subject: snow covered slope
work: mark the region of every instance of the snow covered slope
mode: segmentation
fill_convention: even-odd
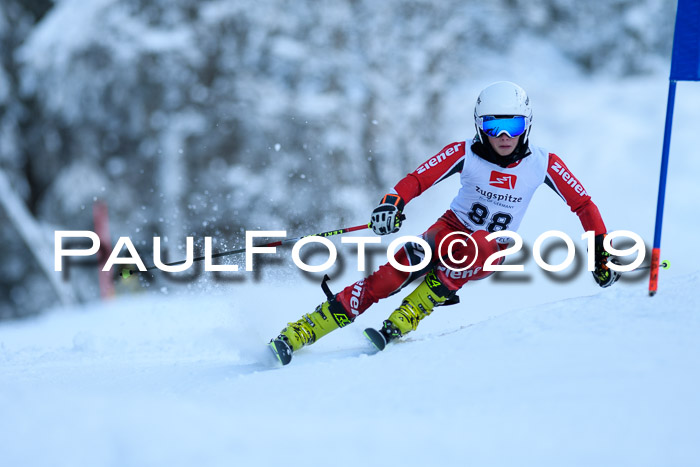
[[[261,311],[259,299],[263,286],[250,286],[236,296],[145,296],[49,313],[36,319],[0,326],[0,450],[3,465],[135,466],[140,465],[420,465],[695,466],[700,458],[700,396],[700,339],[700,273],[665,280],[663,292],[653,298],[646,297],[646,283],[616,287],[593,296],[570,299],[473,322],[465,304],[437,310],[429,319],[451,326],[432,332],[430,325],[374,356],[361,334],[362,328],[380,322],[384,314],[370,310],[354,324],[299,352],[290,366],[281,368],[268,354],[265,342],[284,322],[300,313],[294,302],[288,310]],[[310,287],[295,287],[294,297],[318,292]]]

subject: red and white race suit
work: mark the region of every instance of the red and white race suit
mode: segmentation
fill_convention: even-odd
[[[539,147],[530,146],[531,154],[504,168],[482,158],[473,152],[470,143],[463,141],[448,145],[397,183],[393,190],[407,203],[432,186],[452,175],[460,173],[461,187],[449,208],[421,237],[428,242],[432,250],[432,263],[421,271],[410,273],[397,270],[388,263],[382,266],[368,277],[345,288],[337,297],[352,320],[374,303],[399,291],[413,280],[434,268],[440,281],[451,290],[456,291],[469,281],[484,278],[491,273],[483,271],[484,261],[508,243],[508,237],[489,242],[485,238],[489,233],[502,230],[517,231],[536,189],[544,183],[554,190],[578,216],[584,229],[599,234],[605,233],[606,229],[598,209],[578,179],[569,170],[558,156]],[[471,241],[452,249],[452,257],[461,263],[453,263],[445,251],[436,251],[442,239],[454,232],[468,232],[479,246],[477,254]],[[402,265],[416,265],[423,259],[424,253],[420,245],[411,242],[406,244],[396,252],[395,259]],[[467,270],[459,271],[461,264],[470,264],[476,255],[473,265]],[[442,258],[449,268],[442,265],[438,257]],[[442,244],[444,250],[449,241]]]

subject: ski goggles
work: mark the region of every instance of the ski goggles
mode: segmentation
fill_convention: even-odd
[[[489,136],[493,137],[497,137],[504,133],[506,133],[511,138],[523,134],[527,128],[529,122],[527,118],[523,116],[500,117],[494,116],[483,116],[481,117],[477,117],[477,123],[480,129]]]

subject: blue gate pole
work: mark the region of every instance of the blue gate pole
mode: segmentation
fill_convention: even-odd
[[[654,296],[658,287],[658,275],[660,259],[660,248],[663,216],[667,175],[672,127],[676,87],[676,80],[669,80],[669,87],[665,127],[663,144],[660,176],[656,216],[654,240],[650,272],[649,291],[649,296]]]

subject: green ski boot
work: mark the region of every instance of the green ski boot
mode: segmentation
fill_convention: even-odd
[[[401,337],[407,333],[416,329],[420,321],[431,313],[434,307],[458,301],[452,292],[436,278],[435,272],[431,270],[419,286],[405,298],[400,306],[384,321],[380,330],[369,328],[364,331],[365,335],[379,350],[383,350],[388,342]]]
[[[313,313],[303,315],[299,320],[288,324],[277,337],[270,342],[270,346],[273,352],[284,366],[291,361],[292,353],[300,349],[304,346],[311,345],[319,339],[334,330],[351,323],[342,305],[333,298],[318,306]]]

